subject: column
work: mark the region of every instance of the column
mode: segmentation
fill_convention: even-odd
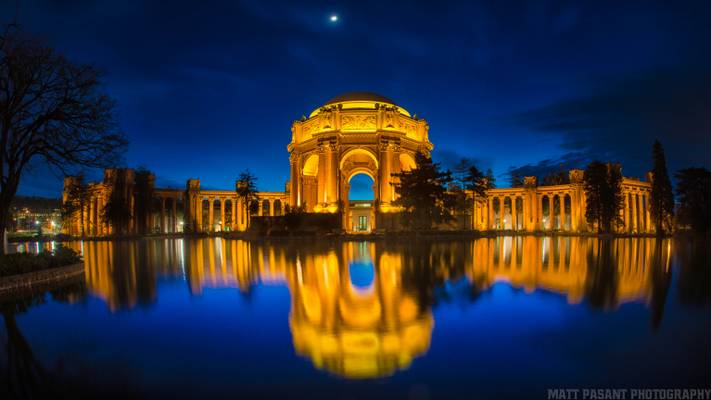
[[[328,145],[326,150],[328,171],[326,183],[326,202],[330,205],[335,205],[339,200],[338,192],[339,187],[338,180],[339,169],[337,153],[337,145],[334,143]],[[270,203],[270,215],[273,216],[273,199]]]
[[[488,220],[487,222],[488,230],[493,230],[495,226],[494,202],[494,197],[489,197],[488,202]]]
[[[290,161],[290,204],[295,205],[300,204],[299,187],[299,178],[298,157],[294,154],[292,154],[289,159]],[[235,204],[233,203],[233,209]]]
[[[511,206],[512,226],[512,230],[515,230],[514,231],[518,229],[517,224],[517,209],[516,205],[517,201],[517,197],[511,197]]]
[[[208,218],[208,225],[209,223],[208,231],[211,232],[214,230],[214,212],[213,208],[214,204],[214,198],[209,198],[208,201],[209,205]]]
[[[632,195],[632,230],[633,232],[637,232],[638,227],[637,212],[637,194],[635,193],[633,194]]]
[[[380,183],[379,188],[380,205],[389,205],[391,202],[393,197],[392,192],[392,188],[390,184],[391,180],[392,167],[391,164],[393,151],[392,146],[386,139],[381,139],[381,142],[379,146],[379,178]]]
[[[193,206],[195,211],[195,218],[196,230],[200,232],[204,231],[202,218],[203,216],[203,198],[200,196],[194,196]]]
[[[258,200],[258,211],[257,215],[259,216],[263,216],[263,200]]]
[[[221,219],[220,230],[224,232],[226,224],[225,221],[225,198],[220,198],[220,213]]]
[[[173,233],[177,232],[177,223],[178,225],[177,216],[177,202],[178,198],[173,196],[172,201],[172,207],[171,214],[172,214],[171,218],[172,223],[171,224],[171,230]]]
[[[272,199],[273,200],[269,200],[269,216],[274,216],[274,200]],[[334,201],[330,200],[328,200],[332,202]]]
[[[549,213],[548,230],[550,230],[554,229],[554,216],[555,218],[554,209],[554,195],[548,195],[549,209]]]
[[[561,231],[565,230],[565,194],[561,194],[563,195],[558,195],[559,199],[559,203],[560,209],[559,211],[560,215],[560,229]]]
[[[166,199],[165,197],[161,197],[160,226],[160,233],[165,233],[167,232],[166,225],[166,220],[165,205]]]
[[[656,229],[651,224],[651,215],[650,211],[649,194],[645,194],[645,205],[646,203],[645,212],[646,228],[646,232],[652,232]]]

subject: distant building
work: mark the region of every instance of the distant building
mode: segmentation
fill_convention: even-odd
[[[429,124],[388,99],[373,93],[356,92],[337,96],[292,125],[292,138],[287,148],[290,154],[290,178],[283,192],[262,192],[258,194],[259,200],[249,205],[253,216],[280,216],[288,206],[316,213],[342,213],[342,227],[347,232],[366,233],[385,228],[392,229],[398,226],[394,218],[400,210],[394,203],[397,197],[394,188],[397,179],[394,174],[414,168],[416,152],[429,154],[434,146],[429,140]],[[82,211],[67,217],[63,231],[73,235],[102,236],[111,234],[113,228],[102,221],[101,214],[119,180],[130,207],[129,233],[150,233],[242,231],[248,227],[247,208],[237,196],[235,190],[202,190],[198,179],[188,179],[185,189],[152,188],[153,197],[148,215],[137,217],[134,171],[130,169],[107,169],[103,182],[89,184],[90,197]],[[570,170],[568,184],[548,186],[538,186],[536,177],[525,177],[523,188],[489,189],[486,199],[477,199],[466,224],[468,228],[480,230],[543,231],[583,232],[594,230],[585,220],[585,199],[582,170]],[[653,232],[649,209],[650,183],[625,177],[622,183],[624,206],[620,216],[625,223],[620,232],[638,233]],[[373,201],[353,201],[349,199],[351,178],[362,173],[373,180]],[[77,181],[70,177],[65,179],[63,201],[67,201],[70,189]]]
[[[32,232],[47,234],[56,234],[61,232],[61,223],[62,219],[59,200],[33,197],[28,197],[18,196],[13,202],[11,209],[11,219],[8,228],[8,232],[15,232],[19,233]]]

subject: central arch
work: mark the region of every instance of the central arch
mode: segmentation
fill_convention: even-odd
[[[392,175],[415,168],[415,155],[419,152],[428,156],[433,147],[428,138],[429,126],[425,120],[412,115],[385,97],[363,92],[338,96],[312,112],[309,116],[292,123],[292,140],[288,147],[291,169],[288,187],[290,206],[301,207],[307,212],[326,213],[341,212],[343,229],[350,230],[352,226],[349,213],[352,205],[349,196],[349,183],[354,175],[365,174],[373,180],[373,198],[367,206],[374,212],[383,213],[399,211],[393,204],[396,199],[395,187],[398,178]],[[375,228],[375,218],[372,219],[371,229]],[[366,203],[358,203],[359,207],[366,208]]]

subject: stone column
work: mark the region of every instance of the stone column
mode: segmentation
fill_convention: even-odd
[[[208,202],[209,204],[208,219],[208,223],[209,225],[208,229],[209,233],[214,231],[214,198],[209,198]]]
[[[558,195],[559,199],[560,211],[559,209],[560,215],[560,230],[565,230],[565,194],[561,195]]]
[[[290,161],[290,196],[289,200],[291,205],[300,205],[300,197],[299,192],[300,184],[298,162],[299,157],[295,154],[292,154],[289,159]]]
[[[379,183],[380,181],[379,189],[379,197],[381,206],[389,206],[393,198],[392,192],[392,188],[390,184],[391,180],[392,167],[393,145],[386,139],[381,139],[379,146]]]
[[[517,197],[511,197],[511,206],[512,226],[512,230],[518,230],[517,224],[518,220],[517,215],[517,209],[516,205],[517,201]]]
[[[165,214],[166,209],[165,205],[166,199],[165,197],[161,197],[161,201],[160,222],[160,233],[165,233],[167,232],[166,225],[166,212]]]
[[[172,208],[171,212],[172,214],[172,218],[171,229],[173,233],[177,232],[178,228],[177,229],[178,224],[177,217],[177,205],[178,197],[173,197],[172,200]]]
[[[269,200],[269,216],[273,216],[275,215],[274,208],[274,200],[272,199],[273,200]]]
[[[637,212],[637,201],[638,197],[636,193],[635,193],[633,194],[632,195],[632,231],[634,232],[638,232],[639,230],[639,222]]]
[[[258,210],[257,215],[259,216],[263,216],[263,200],[258,200]]]
[[[493,197],[489,197],[488,204],[489,205],[488,210],[488,229],[492,231],[495,227],[495,216],[494,203],[494,199]]]
[[[226,226],[225,219],[225,198],[220,198],[220,214],[221,218],[220,231],[224,231]]]
[[[550,195],[548,196],[549,208],[549,217],[548,230],[553,230],[555,226],[554,223],[555,214],[554,207],[554,195]]]
[[[196,227],[199,232],[205,231],[204,230],[202,218],[203,216],[203,198],[200,196],[195,196],[193,205],[195,208],[195,217]]]
[[[649,194],[645,194],[645,203],[646,205],[645,209],[646,231],[650,233],[654,231],[655,227],[652,226],[651,221],[650,205],[649,200],[650,197]]]
[[[338,156],[338,148],[336,143],[331,143],[327,145],[326,152],[326,157],[328,173],[326,181],[326,197],[325,202],[331,205],[337,205],[339,198],[338,194],[339,190],[338,177],[339,173]],[[270,215],[273,215],[273,202],[270,202]]]

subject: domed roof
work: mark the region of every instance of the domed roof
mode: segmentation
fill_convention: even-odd
[[[357,101],[369,101],[387,103],[391,104],[395,104],[392,100],[376,93],[370,92],[347,92],[340,95],[334,97],[325,103],[324,105],[326,105],[344,102]]]
[[[403,108],[398,106],[390,99],[376,93],[370,92],[346,92],[329,100],[322,106],[316,109],[310,114],[309,118],[313,117],[319,114],[322,108],[326,106],[339,105],[345,110],[372,110],[377,109],[377,104],[384,103],[393,106],[402,114],[410,117],[409,112]]]

